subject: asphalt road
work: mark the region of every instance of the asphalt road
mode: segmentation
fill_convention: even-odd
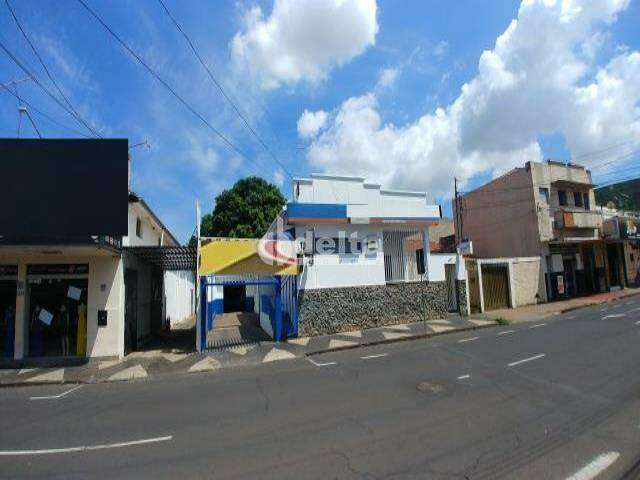
[[[305,359],[141,382],[81,386],[72,391],[70,386],[31,387],[0,390],[0,478],[110,479],[115,478],[271,478],[275,479],[378,478],[564,479],[621,478],[640,458],[640,296],[605,306],[580,310],[554,319],[320,355]]]

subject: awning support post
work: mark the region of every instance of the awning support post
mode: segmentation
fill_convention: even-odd
[[[275,276],[276,283],[275,284],[275,298],[274,302],[275,316],[275,326],[274,333],[275,341],[278,342],[282,341],[282,332],[283,328],[282,321],[282,280],[281,276]]]

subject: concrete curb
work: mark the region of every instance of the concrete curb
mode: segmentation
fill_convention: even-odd
[[[507,319],[510,323],[515,325],[521,323],[526,323],[533,322],[563,314],[582,309],[619,301],[625,300],[632,297],[640,295],[640,292],[634,292],[626,295],[614,298],[590,302],[589,304],[578,305],[544,313],[540,316],[535,318],[511,319]],[[484,316],[483,319],[492,320],[488,316]]]
[[[566,313],[584,308],[620,301],[628,299],[628,298],[640,295],[640,292],[634,292],[627,295],[600,301],[595,301],[588,304],[575,306],[573,307],[568,307],[557,312],[552,313],[554,314],[561,314]]]
[[[493,324],[485,325],[479,325],[471,327],[466,327],[439,332],[429,333],[424,333],[412,335],[405,337],[391,339],[379,340],[352,345],[325,349],[305,353],[304,356],[308,357],[321,354],[346,350],[350,350],[365,347],[409,341],[462,332],[479,330],[499,326],[495,321]]]

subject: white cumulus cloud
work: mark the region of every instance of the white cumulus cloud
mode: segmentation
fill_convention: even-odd
[[[517,17],[497,39],[493,49],[481,53],[476,76],[464,85],[458,97],[448,106],[426,113],[413,122],[399,126],[384,122],[379,112],[377,96],[373,93],[346,99],[333,114],[328,126],[313,142],[307,155],[311,166],[331,172],[361,175],[389,186],[426,190],[437,196],[450,194],[453,175],[468,178],[483,172],[501,173],[528,160],[540,160],[541,154],[538,138],[539,134],[562,133],[571,151],[576,154],[592,151],[620,142],[631,141],[631,146],[640,146],[640,53],[623,49],[601,67],[594,64],[594,51],[607,28],[628,4],[628,0],[587,0],[583,1],[523,0]]]
[[[308,111],[306,108],[303,113],[299,118],[297,124],[297,129],[298,133],[301,138],[309,138],[314,137],[318,134],[320,130],[324,128],[328,119],[328,113],[322,110],[314,112]]]
[[[231,43],[231,55],[237,66],[247,69],[259,82],[263,89],[274,89],[284,84],[292,85],[302,80],[316,83],[324,79],[332,68],[343,64],[360,54],[368,47],[374,44],[378,29],[376,0],[276,0],[271,13],[267,18],[258,5],[245,12],[245,29],[235,35]]]

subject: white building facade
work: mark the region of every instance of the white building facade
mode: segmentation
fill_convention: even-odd
[[[20,360],[47,357],[122,357],[126,353],[139,347],[155,332],[162,328],[167,317],[178,320],[195,314],[194,272],[165,272],[136,255],[129,247],[179,247],[178,242],[143,200],[134,194],[129,194],[129,234],[123,238],[96,237],[85,240],[71,241],[67,239],[45,244],[12,244],[0,242],[0,312],[3,316],[1,358],[5,360]]]
[[[314,174],[307,178],[293,179],[293,202],[289,203],[283,216],[289,230],[301,244],[302,258],[299,279],[299,327],[301,335],[324,333],[432,318],[443,318],[449,311],[467,312],[464,263],[454,254],[431,254],[429,246],[429,227],[438,224],[442,217],[440,207],[429,203],[425,192],[386,190],[377,184],[367,183],[364,178]]]

